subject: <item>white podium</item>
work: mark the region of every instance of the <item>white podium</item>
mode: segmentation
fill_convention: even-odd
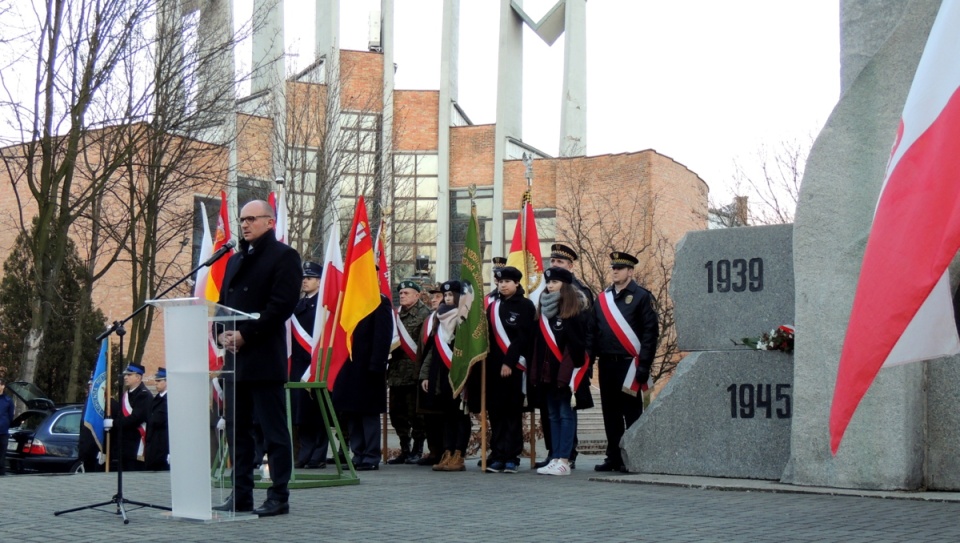
[[[165,354],[168,388],[168,403],[171,479],[172,518],[204,521],[214,520],[212,508],[211,459],[211,401],[212,387],[210,367],[210,342],[213,326],[231,331],[237,322],[258,318],[199,298],[152,300],[146,302],[163,310],[165,341]],[[224,379],[229,387],[234,379]],[[219,505],[226,497],[220,496]]]

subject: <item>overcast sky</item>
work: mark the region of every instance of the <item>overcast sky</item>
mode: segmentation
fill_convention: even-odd
[[[734,159],[749,163],[761,145],[816,136],[839,97],[839,9],[837,0],[588,0],[587,5],[587,74],[588,154],[593,155],[654,149],[689,167],[711,186],[712,198],[725,202]],[[495,121],[499,0],[461,0],[459,102],[475,124]],[[523,141],[553,155],[558,147],[563,46],[563,36],[551,48],[527,28],[524,37]],[[442,0],[395,0],[395,52],[397,89],[437,89],[439,81]],[[287,44],[291,64],[302,65],[313,59],[312,0],[286,0]],[[369,11],[379,9],[379,0],[341,1],[341,48],[366,50]],[[556,0],[524,0],[523,6],[537,21]]]

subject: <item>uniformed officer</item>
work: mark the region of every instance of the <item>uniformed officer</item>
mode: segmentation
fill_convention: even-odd
[[[154,377],[157,392],[152,401],[152,407],[149,421],[147,427],[146,443],[145,466],[147,470],[165,471],[170,469],[169,458],[170,451],[167,404],[167,377],[165,368],[159,367]]]
[[[295,464],[296,468],[318,469],[326,467],[325,460],[327,456],[328,440],[322,415],[317,398],[313,389],[290,389],[291,403],[291,421],[298,431],[299,450]],[[303,265],[303,277],[301,285],[302,296],[298,302],[293,316],[297,322],[294,335],[313,334],[316,317],[322,267],[320,263],[308,262]],[[311,364],[312,352],[304,347],[299,338],[292,342],[292,349],[289,376],[290,382],[299,382]]]
[[[507,261],[506,257],[498,256],[492,258],[492,264],[493,288],[487,295],[484,301],[484,306],[485,308],[497,298],[499,290],[496,284],[496,272],[506,266]]]
[[[599,380],[605,432],[607,439],[606,459],[595,467],[595,471],[625,471],[619,443],[626,429],[638,419],[642,412],[643,405],[640,387],[647,383],[657,347],[659,332],[658,318],[655,308],[656,301],[652,294],[633,280],[634,267],[639,263],[637,258],[625,252],[611,252],[610,259],[612,284],[599,294],[594,304],[594,314],[597,327],[593,351],[598,357]]]
[[[409,280],[400,282],[397,286],[400,301],[399,320],[404,329],[400,333],[402,345],[393,351],[387,372],[387,383],[390,388],[389,401],[391,423],[398,436],[401,448],[400,455],[388,461],[388,464],[415,464],[423,456],[423,447],[426,434],[423,417],[416,412],[418,379],[419,369],[415,360],[424,321],[429,317],[430,311],[420,299],[421,286],[417,283]]]
[[[121,399],[119,412],[115,416],[116,423],[121,427],[122,437],[120,444],[122,466],[125,471],[132,471],[143,470],[145,466],[144,460],[147,425],[150,416],[153,396],[142,382],[145,370],[142,365],[131,362],[123,373],[124,389]],[[105,427],[115,426],[111,420]]]
[[[570,271],[573,276],[573,280],[572,285],[580,290],[585,295],[588,300],[592,302],[594,298],[593,292],[576,277],[574,266],[575,261],[578,260],[578,255],[575,250],[566,245],[560,243],[551,245],[550,263],[550,267],[558,267]]]

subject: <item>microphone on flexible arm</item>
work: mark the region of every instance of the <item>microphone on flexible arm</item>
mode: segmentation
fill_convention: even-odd
[[[211,255],[212,256],[201,265],[204,267],[208,267],[228,253],[236,246],[236,242],[233,240],[229,240],[227,243]]]

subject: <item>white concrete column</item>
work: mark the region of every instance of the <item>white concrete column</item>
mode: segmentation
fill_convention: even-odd
[[[512,9],[512,3],[522,6],[522,0],[500,0],[501,7],[499,41],[497,99],[493,191],[493,221],[491,247],[493,254],[504,254],[503,172],[508,137],[522,139],[522,79],[523,65],[522,18]]]
[[[449,280],[450,258],[450,164],[451,109],[458,96],[459,15],[460,11],[460,0],[444,0],[441,45],[441,69],[438,108],[438,185],[439,183],[437,218],[438,222],[435,273],[437,282]]]
[[[587,92],[586,31],[586,0],[565,0],[565,27],[564,58],[559,151],[559,156],[585,156],[587,142],[586,138],[587,132],[586,120]]]

